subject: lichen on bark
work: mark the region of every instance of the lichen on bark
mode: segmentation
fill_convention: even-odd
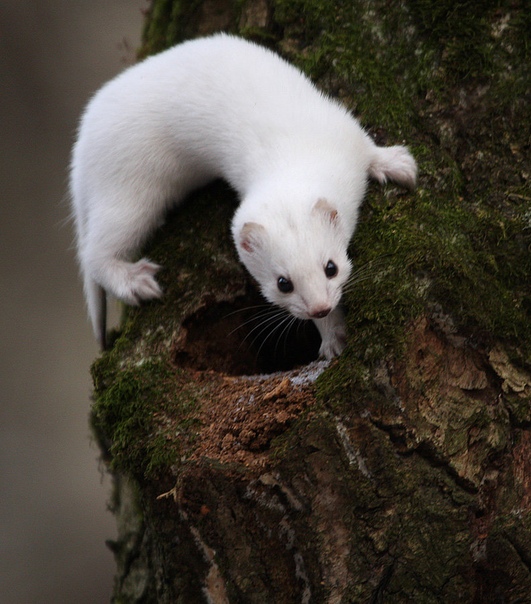
[[[484,0],[471,5],[453,0],[362,1],[286,0],[195,1],[154,0],[147,17],[141,57],[190,37],[222,29],[248,37],[273,48],[302,68],[322,89],[347,104],[380,144],[408,143],[420,165],[417,192],[371,186],[350,251],[360,278],[345,296],[349,334],[346,352],[331,364],[289,369],[309,359],[296,349],[315,351],[314,334],[289,334],[269,348],[253,344],[251,307],[259,303],[254,285],[237,261],[228,226],[237,201],[226,185],[218,182],[195,194],[172,214],[148,247],[149,256],[162,265],[163,300],[128,311],[113,346],[94,365],[95,400],[91,420],[118,486],[115,509],[123,521],[115,549],[119,567],[114,598],[118,602],[486,602],[525,602],[531,592],[531,290],[531,195],[529,189],[529,15],[524,2]]]

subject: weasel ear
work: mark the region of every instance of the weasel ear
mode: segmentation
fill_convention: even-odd
[[[315,204],[312,209],[312,212],[322,216],[326,220],[333,225],[337,225],[339,221],[338,211],[324,198],[320,198]]]
[[[242,249],[249,253],[252,253],[263,246],[265,233],[265,227],[257,223],[251,222],[246,222],[241,229],[239,236],[239,244]]]

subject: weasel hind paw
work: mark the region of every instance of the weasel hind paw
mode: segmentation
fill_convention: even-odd
[[[135,263],[133,263],[128,266],[126,283],[123,290],[118,297],[128,304],[134,306],[139,305],[142,300],[148,300],[162,297],[163,292],[156,280],[155,275],[161,267],[144,258]]]

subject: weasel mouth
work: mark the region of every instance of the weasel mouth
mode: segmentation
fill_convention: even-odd
[[[265,374],[289,370],[317,359],[320,343],[318,331],[312,321],[297,319],[285,311],[267,303],[256,293],[252,292],[232,302],[213,302],[188,317],[182,324],[182,330],[174,345],[174,362],[181,367],[189,367],[202,371],[214,371],[231,375],[242,375]]]

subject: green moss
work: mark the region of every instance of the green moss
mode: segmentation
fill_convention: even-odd
[[[243,0],[233,0],[221,3],[210,3],[207,10],[205,10],[204,2],[200,0],[153,0],[148,12],[143,34],[143,43],[138,55],[141,58],[157,53],[190,38],[197,37],[198,24],[202,21],[205,34],[218,31],[223,23],[227,31],[235,30],[240,17]],[[253,28],[246,33],[261,38],[260,29]]]
[[[176,21],[181,11],[181,3],[173,0],[157,0],[156,2],[152,2],[146,19],[143,35],[143,45],[138,54],[140,59],[161,51],[171,46],[179,41],[175,34],[176,29]]]
[[[363,211],[352,254],[362,266],[363,280],[348,293],[349,325],[352,333],[357,334],[355,341],[366,350],[386,332],[389,345],[399,337],[401,326],[436,304],[442,304],[445,311],[453,317],[459,327],[476,334],[487,333],[491,336],[523,345],[529,356],[530,325],[528,316],[526,275],[531,269],[530,261],[523,242],[521,217],[509,221],[499,210],[466,204],[462,198],[443,198],[421,189],[413,198],[392,199],[391,204],[369,202]]]
[[[275,17],[287,36],[299,39],[299,45],[288,45],[289,55],[322,86],[334,90],[384,142],[408,142],[419,163],[419,189],[406,197],[390,187],[384,192],[374,186],[366,200],[351,251],[364,276],[347,294],[351,353],[364,362],[372,362],[392,351],[399,355],[407,322],[421,314],[430,313],[435,304],[451,316],[460,329],[488,345],[484,338],[505,341],[517,354],[520,362],[531,363],[531,336],[529,276],[531,272],[529,214],[528,164],[523,153],[529,143],[519,124],[526,123],[526,110],[529,16],[520,4],[495,1],[475,3],[413,0],[395,5],[359,2],[329,4],[319,0],[275,1]]]
[[[194,26],[202,7],[202,0],[188,0],[185,4],[180,0],[154,0],[151,4],[145,24],[143,35],[143,44],[138,54],[140,59],[150,55],[155,54],[183,41],[192,35]]]
[[[178,457],[193,440],[193,426],[197,421],[194,415],[196,404],[196,395],[190,386],[180,389],[175,387],[179,382],[177,373],[164,362],[152,359],[126,367],[120,367],[118,347],[94,364],[92,369],[95,386],[95,399],[91,416],[92,426],[101,444],[110,443],[109,455],[112,469],[141,477],[155,477],[160,470],[165,470],[177,461]],[[164,418],[168,412],[181,418],[180,429],[177,434],[174,423],[168,431]]]

